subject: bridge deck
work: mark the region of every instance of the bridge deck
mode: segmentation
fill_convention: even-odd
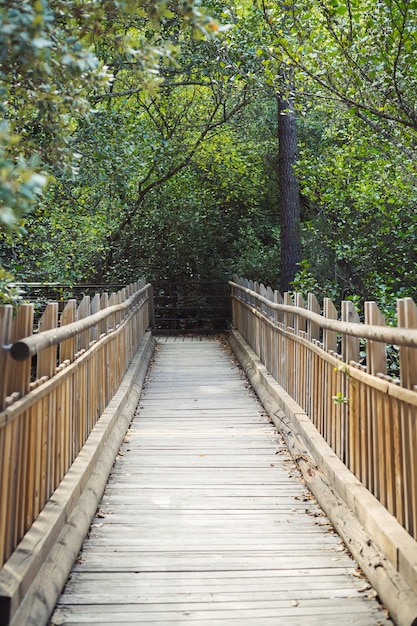
[[[218,341],[164,338],[159,345],[140,404],[117,460],[91,531],[51,620],[51,624],[148,625],[175,624],[255,626],[305,624],[366,626],[389,623],[368,585],[304,485],[280,437],[228,353]]]

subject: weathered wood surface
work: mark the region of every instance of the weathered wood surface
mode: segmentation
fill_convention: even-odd
[[[51,624],[106,625],[218,624],[244,626],[315,624],[367,626],[390,623],[358,569],[302,481],[280,437],[229,354],[217,340],[161,339],[154,363],[136,415],[122,447],[91,530],[51,620]]]

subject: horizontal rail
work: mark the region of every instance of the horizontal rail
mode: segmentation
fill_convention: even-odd
[[[409,534],[417,541],[417,458],[414,451],[417,438],[417,307],[411,298],[397,299],[399,323],[405,327],[383,327],[385,319],[374,302],[365,303],[365,324],[359,323],[359,316],[350,301],[342,303],[340,321],[338,312],[329,298],[323,302],[324,314],[319,315],[320,305],[313,295],[309,295],[308,309],[304,308],[301,296],[295,295],[293,306],[287,294],[283,302],[279,293],[245,279],[237,278],[229,283],[232,291],[233,325],[249,345],[275,380],[303,411],[337,456],[356,477],[379,501]],[[366,339],[366,345],[360,345],[360,338]],[[389,349],[387,344],[394,344],[395,350]]]
[[[279,331],[280,335],[295,343],[308,349],[311,353],[316,355],[330,364],[333,368],[338,369],[342,365],[342,371],[352,379],[368,384],[385,395],[394,398],[398,400],[402,400],[417,408],[417,394],[415,389],[408,389],[400,386],[389,377],[380,374],[374,375],[352,365],[346,363],[342,363],[339,356],[325,351],[320,343],[312,342],[307,338],[294,334],[293,329],[290,331],[280,327]],[[270,328],[278,330],[273,320],[267,318],[258,309],[243,301],[238,301],[244,308]]]
[[[0,509],[0,566],[6,562],[44,509],[80,454],[96,425],[119,390],[120,385],[152,322],[152,286],[142,279],[116,292],[84,296],[78,307],[75,299],[70,299],[60,314],[57,301],[48,303],[39,321],[38,332],[33,335],[34,304],[23,304],[12,318],[12,306],[0,307],[0,487],[2,502]]]
[[[148,284],[133,294],[123,303],[111,306],[88,317],[59,328],[54,328],[20,340],[14,343],[10,347],[10,353],[13,359],[19,361],[23,361],[32,356],[63,341],[70,339],[80,333],[90,329],[109,318],[110,316],[128,309],[142,293],[145,293],[152,285]]]
[[[359,338],[408,347],[417,347],[417,329],[411,329],[395,327],[377,326],[370,326],[363,324],[330,319],[307,309],[293,305],[282,304],[273,302],[262,296],[255,291],[242,286],[233,281],[229,281],[230,286],[244,292],[254,298],[259,302],[274,310],[299,316],[320,326],[321,328]],[[239,299],[234,293],[231,298]],[[401,300],[412,300],[410,297]]]

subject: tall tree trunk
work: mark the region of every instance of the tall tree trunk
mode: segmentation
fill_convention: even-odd
[[[296,117],[293,105],[290,99],[283,98],[280,94],[277,94],[278,110],[278,170],[280,206],[281,240],[280,291],[283,293],[291,289],[291,285],[298,268],[298,264],[301,260],[300,217],[300,200],[298,180],[294,168],[298,155],[298,139]]]

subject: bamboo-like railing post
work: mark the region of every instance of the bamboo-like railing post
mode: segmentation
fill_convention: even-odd
[[[90,313],[93,314],[99,312],[101,309],[101,303],[100,294],[96,293],[91,302],[90,309]],[[93,326],[90,330],[90,342],[98,340],[100,333],[100,329],[98,324],[97,326]]]
[[[13,549],[25,532],[25,521],[27,502],[29,496],[27,474],[28,476],[29,438],[28,418],[23,422],[16,423],[10,426],[14,432],[15,446],[15,465],[14,484],[12,488],[13,501],[9,509],[15,512],[12,528],[13,532],[9,549]],[[9,394],[18,398],[25,396],[30,391],[31,367],[31,359],[18,363],[9,356],[7,367],[9,371]],[[31,334],[33,329],[33,318],[34,310],[32,304],[21,304],[12,323],[11,341],[15,342]],[[6,506],[5,500],[2,506]]]
[[[152,285],[149,289],[148,296],[149,297],[148,304],[148,326],[151,328],[155,328],[155,300],[154,289]],[[233,303],[234,301],[232,299],[232,310],[234,311],[233,307]],[[232,314],[232,318],[233,320],[233,316]]]
[[[401,410],[401,426],[405,485],[404,483],[405,497],[405,521],[406,529],[412,534],[417,533],[417,459],[416,455],[417,443],[417,422],[412,408],[403,406]],[[417,383],[417,350],[410,347],[401,346],[399,351],[400,357],[400,378],[401,386],[410,389],[416,389]],[[417,328],[417,307],[411,297],[397,300],[398,326],[408,328]]]
[[[366,364],[368,373],[375,375],[381,374],[386,375],[387,371],[386,343],[369,340],[368,339],[366,347]],[[385,318],[377,306],[376,302],[371,301],[367,301],[364,308],[365,318],[365,324],[376,326],[386,326]]]
[[[85,319],[90,313],[90,296],[84,296],[77,309],[77,320]],[[90,332],[91,331],[87,330],[77,335],[77,340],[76,349],[77,353],[83,350],[87,350],[89,346],[90,340]]]
[[[267,324],[265,327],[266,341],[265,340],[268,358],[267,365],[268,370],[272,373],[274,368],[275,356],[275,349],[276,351],[275,342],[275,330],[271,325]],[[274,322],[275,321],[273,308],[269,305],[266,305],[266,315],[268,320]],[[269,302],[272,303],[274,302],[274,292],[270,287],[266,287],[266,297]]]
[[[8,374],[6,366],[8,359],[8,353],[7,348],[10,344],[11,338],[11,332],[12,314],[13,310],[10,305],[0,306],[0,410],[5,409],[5,402],[8,390]]]
[[[331,446],[333,443],[332,436],[332,431],[335,413],[339,407],[335,407],[333,396],[342,390],[336,389],[337,379],[334,369],[329,363],[323,360],[321,366],[322,370],[321,379],[323,387],[319,392],[321,396],[321,415],[319,416],[320,424],[320,430]],[[325,328],[323,331],[323,344],[324,350],[331,354],[337,354],[337,332]],[[323,303],[323,316],[328,319],[334,320],[338,320],[338,312],[333,302],[328,298],[324,298]]]
[[[302,408],[306,410],[306,350],[304,345],[296,342],[294,344],[294,369],[295,367],[294,378],[293,396]],[[294,319],[294,329],[295,335],[307,339],[307,320],[296,313]],[[294,306],[300,309],[305,309],[305,302],[301,293],[295,293],[294,300]]]
[[[321,363],[313,351],[309,350],[307,354],[306,375],[307,379],[306,394],[306,410],[313,420],[317,417],[315,407],[314,400],[318,378],[318,370]],[[309,320],[307,323],[307,335],[309,342],[313,343],[320,341],[320,326],[316,323]],[[320,314],[320,306],[316,297],[311,293],[308,294],[307,308],[314,313]]]
[[[106,334],[107,334],[108,331],[110,327],[109,320],[109,318],[107,318],[103,320],[99,326],[99,335],[100,337]],[[100,299],[100,310],[104,310],[108,308],[109,304],[109,293],[105,292],[101,294]]]
[[[75,428],[74,424],[76,412],[76,400],[74,397],[74,376],[66,379],[65,385],[63,389],[62,407],[60,412],[62,415],[60,426],[59,451],[58,453],[59,461],[58,475],[60,480],[69,468],[76,448],[75,437]],[[60,363],[63,365],[73,363],[76,355],[76,337],[72,337],[61,342],[59,346],[60,358]],[[62,327],[75,322],[77,315],[77,305],[75,299],[71,299],[67,303],[61,315],[60,322],[60,326]]]
[[[287,335],[283,335],[283,340],[281,362],[281,379],[279,382],[288,393],[293,378],[294,372],[294,347],[292,342]],[[288,332],[294,332],[294,315],[284,311],[283,318],[283,327]],[[293,306],[293,301],[291,295],[286,291],[283,296],[283,302],[285,306]]]
[[[57,346],[53,346],[39,353],[37,363],[37,378],[40,379],[44,377],[50,378],[55,374],[57,363]],[[44,312],[39,321],[38,329],[38,333],[51,329],[57,328],[58,324],[58,302],[51,302],[46,307]]]
[[[357,363],[359,362],[360,355],[359,338],[353,337],[343,334],[342,337],[342,360],[346,363],[353,361]],[[360,318],[352,301],[343,301],[341,309],[341,320],[345,322],[354,323],[360,323]]]
[[[38,454],[41,459],[40,472],[38,476],[39,494],[39,500],[36,496],[36,503],[35,507],[39,512],[48,500],[53,490],[53,477],[55,469],[55,461],[53,451],[53,444],[56,434],[55,412],[56,398],[57,393],[53,392],[43,399],[39,406],[39,412],[36,418],[36,437]],[[57,369],[57,346],[55,345],[40,352],[37,357],[37,380],[53,378]],[[39,332],[57,328],[58,324],[58,303],[52,302],[47,305],[39,323]]]
[[[268,339],[268,334],[269,328],[267,324],[263,321],[264,318],[269,319],[269,313],[267,304],[261,300],[260,306],[260,310],[262,313],[262,317],[259,322],[260,344],[260,352],[261,358],[266,365],[269,366],[270,341]],[[266,288],[262,282],[259,286],[259,294],[264,298],[268,299],[268,293]]]
[[[307,321],[303,318],[296,314],[294,317],[294,326],[295,334],[299,335],[299,331],[306,332],[306,325]],[[302,294],[297,292],[294,297],[294,306],[300,308],[305,309],[305,303]]]
[[[60,343],[59,352],[59,359],[60,363],[64,363],[65,361],[74,362],[76,351],[76,340],[74,336]],[[76,300],[71,298],[67,303],[60,317],[60,325],[61,327],[69,324],[75,322],[77,313]]]
[[[374,466],[374,474],[377,478],[376,483],[378,488],[376,492],[379,498],[388,509],[393,513],[394,503],[395,481],[394,477],[395,455],[396,443],[393,438],[394,430],[398,428],[399,424],[394,424],[394,419],[386,414],[385,407],[386,403],[374,389],[370,389],[368,395],[369,416],[372,420],[373,430],[372,436],[368,437],[369,443],[367,453],[375,459]],[[366,362],[367,372],[374,376],[379,375],[385,376],[387,372],[386,343],[368,340],[366,348]],[[365,303],[365,324],[376,326],[386,326],[385,318],[374,301]],[[385,459],[383,463],[379,462],[381,458]],[[373,450],[368,449],[373,445]]]
[[[28,393],[30,386],[31,362],[18,363],[9,356],[7,361],[8,383],[7,396],[13,395],[12,399],[16,399]],[[10,337],[11,344],[31,334],[33,330],[33,304],[22,304],[18,309],[15,316],[12,321]]]
[[[282,362],[284,358],[283,335],[275,329],[274,336],[274,376],[277,381],[282,381],[281,373],[283,366]],[[275,309],[273,311],[274,314],[275,326],[282,330],[284,317],[282,312]],[[273,302],[276,304],[283,304],[283,299],[281,293],[275,289]]]
[[[0,430],[0,491],[1,495],[0,518],[0,563],[3,563],[10,553],[10,531],[11,525],[9,504],[11,500],[13,485],[9,485],[13,475],[13,468],[11,464],[12,431],[9,424],[6,427]],[[0,306],[0,410],[5,408],[8,385],[8,379],[6,367],[8,359],[8,353],[7,348],[10,344],[12,316],[13,309],[10,305]]]
[[[323,341],[324,349],[328,352],[337,352],[337,334],[335,331],[327,329],[323,329]],[[330,298],[324,298],[323,303],[323,316],[328,319],[337,320],[338,318],[338,313],[336,308]]]
[[[336,451],[342,460],[349,463],[349,451],[348,447],[350,427],[349,421],[350,417],[349,411],[350,407],[350,382],[348,376],[344,375],[341,379],[341,390],[343,397],[348,400],[339,405],[340,411],[339,411],[341,423],[337,426],[340,428],[340,447]],[[359,363],[360,357],[360,342],[359,338],[349,336],[342,333],[342,360],[346,363]],[[360,318],[352,301],[343,301],[341,308],[341,320],[350,323],[360,323]]]
[[[312,341],[316,340],[319,341],[320,339],[320,328],[319,324],[308,320],[307,327],[307,331],[309,340]],[[314,294],[310,293],[309,292],[307,306],[308,310],[314,312],[312,313],[320,314],[320,305],[317,299]]]
[[[284,326],[287,330],[290,328],[294,329],[294,315],[287,312],[285,312],[284,315],[284,321],[283,319]],[[290,293],[286,292],[285,292],[283,296],[283,301],[284,305],[288,306],[292,306],[294,305],[293,300]]]

